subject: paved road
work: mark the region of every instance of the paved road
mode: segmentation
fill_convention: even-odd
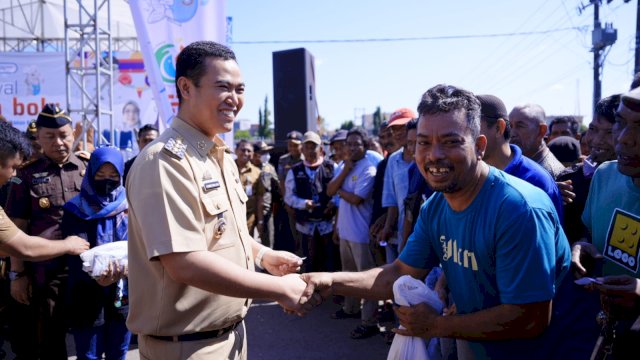
[[[337,310],[338,306],[330,301],[326,302],[313,312],[302,318],[296,316],[284,314],[279,305],[271,302],[255,301],[246,319],[248,338],[249,360],[289,359],[321,360],[332,359],[358,359],[381,360],[386,359],[389,348],[385,343],[381,335],[362,340],[351,340],[349,334],[359,323],[358,319],[332,320],[329,315]],[[139,360],[139,353],[133,345],[127,356],[127,360]],[[13,359],[14,355],[10,352],[8,344],[3,347],[8,354],[7,359]],[[74,354],[71,336],[69,339],[69,354]],[[77,359],[74,355],[68,359]]]

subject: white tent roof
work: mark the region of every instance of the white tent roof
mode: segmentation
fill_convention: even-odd
[[[0,38],[25,38],[52,39],[64,37],[64,0],[0,0]],[[130,9],[126,0],[98,0],[99,5],[103,2],[110,2],[111,8],[111,29],[113,37],[132,37],[136,36]],[[78,4],[79,0],[67,0],[68,8],[68,23],[78,23],[80,8]],[[82,5],[90,13],[96,12],[93,8],[93,1],[82,0]],[[106,8],[100,10],[99,21],[107,21]],[[88,16],[86,11],[83,15],[83,22],[87,22]]]

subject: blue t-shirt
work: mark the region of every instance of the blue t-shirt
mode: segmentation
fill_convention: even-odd
[[[413,161],[409,162],[405,162],[403,158],[403,148],[390,155],[385,173],[382,197],[382,207],[389,207],[394,206],[398,207],[397,232],[398,236],[389,240],[390,243],[397,244],[401,234],[403,233],[404,213],[404,199],[408,196],[409,179],[408,170]]]
[[[413,233],[399,259],[412,267],[429,269],[440,263],[444,271],[459,314],[467,314],[504,304],[524,304],[549,300],[553,298],[556,287],[570,267],[570,249],[551,200],[539,189],[524,181],[491,167],[487,178],[478,194],[467,208],[459,212],[451,209],[442,193],[435,192],[423,206]],[[496,341],[468,341],[470,348],[478,358],[522,358],[522,354],[534,354],[543,347],[539,338],[528,340]]]
[[[376,166],[370,163],[367,157],[357,161],[345,180],[340,189],[352,193],[365,200],[356,206],[346,201],[340,201],[340,206],[336,221],[336,225],[339,231],[340,239],[357,243],[369,243],[369,234],[366,230],[369,226],[373,205],[373,201],[371,196],[376,172]]]
[[[503,171],[525,181],[543,190],[551,198],[562,224],[563,214],[563,207],[561,194],[554,179],[542,166],[530,159],[522,155],[521,149],[517,145],[510,144],[510,148],[514,157]]]
[[[604,275],[616,275],[625,274],[635,277],[639,275],[640,256],[638,231],[640,227],[640,187],[635,186],[631,178],[619,172],[617,166],[617,161],[610,161],[600,165],[593,176],[582,219],[585,225],[590,231],[592,235],[592,242],[603,255],[605,259],[602,270]]]
[[[409,175],[409,179],[408,196],[417,192],[424,197],[425,201],[433,192],[420,172],[415,161],[410,166],[408,171]]]

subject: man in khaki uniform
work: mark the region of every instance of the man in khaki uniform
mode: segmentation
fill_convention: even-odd
[[[270,157],[269,151],[274,148],[263,141],[259,141],[254,144],[254,151],[253,164],[260,169],[260,175],[257,184],[256,194],[257,198],[257,209],[256,213],[257,227],[261,243],[274,249],[274,231],[273,206],[274,202],[282,202],[282,197],[280,190],[279,180],[275,168],[269,163]]]
[[[176,58],[176,84],[179,101],[179,110],[170,127],[155,141],[144,148],[133,165],[127,180],[129,208],[129,289],[130,310],[127,325],[132,332],[139,334],[140,359],[245,359],[247,352],[243,321],[253,297],[272,299],[278,302],[288,311],[297,311],[299,298],[305,286],[299,275],[290,273],[297,271],[302,263],[301,259],[290,253],[272,250],[253,240],[246,225],[246,195],[230,151],[217,135],[232,130],[234,120],[244,101],[244,84],[233,52],[221,44],[201,40],[186,46]],[[281,277],[254,272],[254,262],[270,273]]]
[[[12,222],[5,213],[4,209],[0,206],[0,257],[9,255],[28,260],[43,260],[65,254],[78,255],[89,248],[89,242],[76,236],[71,236],[63,240],[53,241],[47,240],[40,237],[27,235]],[[0,123],[0,186],[7,184],[11,178],[15,176],[17,168],[22,164],[23,159],[29,158],[32,150],[28,139],[18,130],[7,123]],[[13,280],[22,277],[25,273],[9,272],[9,278]]]
[[[257,199],[257,191],[258,181],[260,174],[260,169],[254,165],[251,161],[253,157],[253,146],[246,140],[241,140],[236,147],[236,163],[240,177],[240,182],[248,198],[246,205],[246,220],[249,233],[253,238],[256,225]]]

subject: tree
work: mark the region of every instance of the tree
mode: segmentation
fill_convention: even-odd
[[[234,132],[234,140],[237,141],[243,139],[250,140],[251,138],[251,136],[248,130],[239,130]]]
[[[270,119],[271,113],[268,108],[268,98],[269,97],[265,96],[264,104],[264,108],[259,108],[259,119],[258,136],[266,140],[269,140],[273,138],[273,131],[271,127],[272,123]]]
[[[345,120],[340,127],[340,129],[345,130],[350,130],[355,127],[353,120]]]

